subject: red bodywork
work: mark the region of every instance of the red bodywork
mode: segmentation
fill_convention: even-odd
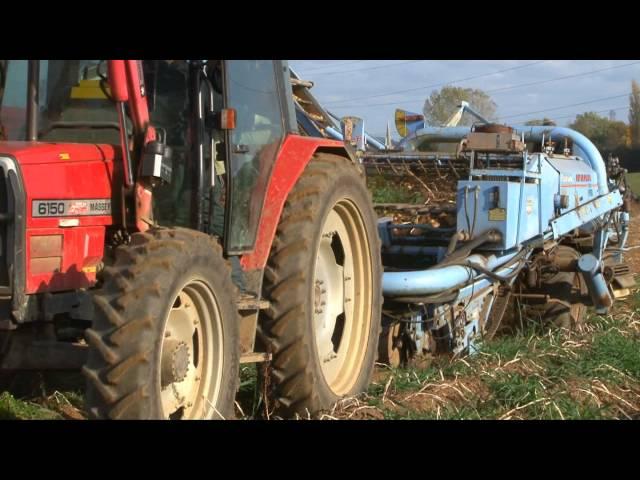
[[[105,240],[105,226],[113,224],[111,215],[51,217],[38,218],[32,215],[33,200],[63,200],[112,199],[114,148],[108,145],[52,144],[21,142],[7,142],[0,145],[0,154],[13,156],[18,163],[25,191],[26,234],[25,238],[26,282],[25,293],[70,290],[89,287],[95,283],[96,267],[103,257]]]
[[[242,269],[247,270],[263,269],[266,264],[279,220],[287,197],[314,154],[321,147],[344,150],[344,144],[341,142],[312,137],[304,137],[297,135],[288,135],[285,140],[276,158],[267,192],[258,230],[255,248],[253,252],[242,256],[241,261]]]
[[[81,144],[59,144],[28,142],[2,142],[0,146],[0,155],[9,155],[17,160],[25,192],[26,233],[25,244],[26,278],[25,293],[54,292],[90,287],[95,283],[97,266],[104,255],[106,227],[113,223],[112,215],[98,215],[51,217],[34,217],[32,213],[33,200],[63,200],[110,199],[113,207],[117,204],[113,197],[120,193],[122,178],[114,180],[114,169],[121,171],[122,156],[119,151],[116,165],[116,152],[121,146]],[[315,152],[322,148],[346,153],[342,142],[294,135],[287,135],[276,157],[264,202],[254,251],[241,257],[243,270],[263,269],[266,263],[286,199]],[[132,60],[110,62],[110,77],[116,82],[110,86],[114,92],[126,92],[135,131],[144,133],[144,143],[155,139],[155,131],[148,126],[149,118],[146,100],[141,94],[137,62]],[[142,231],[149,228],[142,218],[150,216],[151,204],[151,191],[137,182],[135,188],[137,228]]]

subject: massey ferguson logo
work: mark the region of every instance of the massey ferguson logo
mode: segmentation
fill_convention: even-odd
[[[78,201],[71,204],[68,210],[67,215],[84,215],[88,214],[90,210],[89,206],[89,202],[83,201]]]
[[[576,174],[576,181],[577,183],[581,183],[582,182],[587,183],[591,182],[591,175],[589,174]]]
[[[34,200],[32,204],[32,217],[58,217],[81,216],[104,216],[111,215],[111,199],[83,199],[81,200]]]

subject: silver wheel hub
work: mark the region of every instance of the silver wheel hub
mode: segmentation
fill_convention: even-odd
[[[209,418],[218,414],[215,407],[221,388],[223,342],[221,318],[214,294],[204,281],[192,280],[179,292],[170,309],[167,317],[160,356],[160,394],[163,412],[166,418]]]
[[[161,371],[161,380],[163,387],[172,383],[181,382],[186,378],[188,372],[189,364],[193,362],[190,356],[190,351],[188,346],[185,342],[170,338],[167,338],[163,343],[163,351]]]
[[[359,212],[350,200],[343,200],[334,206],[325,220],[316,256],[313,291],[314,329],[316,350],[325,380],[332,390],[339,395],[346,393],[357,379],[367,344],[367,335],[371,321],[370,316],[370,253],[366,235]]]

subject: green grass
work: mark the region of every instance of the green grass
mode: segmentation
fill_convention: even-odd
[[[640,195],[640,172],[635,172],[637,173],[628,173],[626,177],[628,183],[631,188],[631,189],[636,195]]]
[[[426,368],[391,369],[374,383],[363,400],[365,404],[379,411],[386,419],[486,419],[509,418],[534,419],[587,419],[640,418],[640,325],[632,320],[640,309],[640,299],[638,293],[626,305],[607,316],[592,315],[581,333],[546,329],[532,323],[516,335],[500,337],[484,345],[480,354],[456,360],[437,359]],[[349,418],[350,412],[347,408],[340,416]]]
[[[401,183],[395,183],[388,180],[381,176],[372,176],[367,177],[368,186],[372,194],[374,203],[396,203],[419,204],[424,202],[423,196],[419,190],[405,182]]]
[[[29,401],[21,400],[14,398],[9,392],[4,392],[0,394],[0,420],[40,419],[49,420],[62,418],[60,414],[50,409]]]

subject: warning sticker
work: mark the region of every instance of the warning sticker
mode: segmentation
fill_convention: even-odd
[[[489,220],[492,221],[502,221],[506,220],[506,209],[502,208],[495,208],[489,210]]]
[[[526,211],[527,215],[531,215],[529,214],[533,213],[534,207],[534,199],[530,197],[528,197],[526,203]]]

